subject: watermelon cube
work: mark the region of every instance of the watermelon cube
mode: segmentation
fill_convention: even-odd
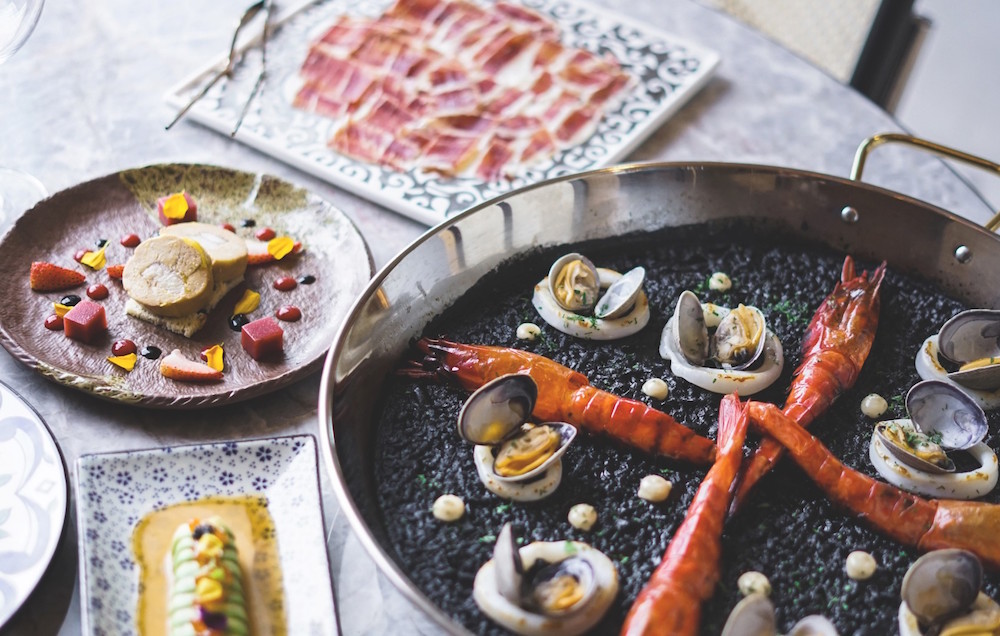
[[[255,360],[260,360],[280,357],[283,353],[283,331],[274,318],[268,316],[248,323],[242,327],[241,340],[242,347]]]
[[[67,337],[85,343],[94,343],[107,332],[107,322],[104,307],[100,304],[85,300],[81,300],[78,304],[72,307],[63,318],[64,332]]]
[[[159,198],[157,202],[158,213],[160,222],[164,225],[170,225],[185,222],[192,222],[197,221],[197,204],[190,195],[185,192],[182,192]],[[183,209],[183,216],[175,216]]]

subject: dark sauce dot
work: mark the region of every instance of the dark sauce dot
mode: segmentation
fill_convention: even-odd
[[[148,345],[143,347],[141,351],[139,352],[142,357],[152,360],[158,359],[162,353],[161,349],[155,346]]]
[[[77,305],[81,300],[81,296],[73,294],[68,295],[64,296],[59,300],[60,304],[71,307]]]
[[[256,221],[253,219],[249,219],[249,218],[241,221],[241,227],[246,228],[256,227]]]
[[[229,319],[229,326],[231,330],[238,332],[242,330],[242,327],[250,322],[249,318],[244,314],[236,314]]]
[[[312,275],[303,275],[298,278],[297,281],[302,284],[307,285],[312,284],[316,281],[316,277]]]
[[[97,240],[97,245],[98,249],[99,249],[107,245],[108,241],[108,240],[104,238],[101,238]]]

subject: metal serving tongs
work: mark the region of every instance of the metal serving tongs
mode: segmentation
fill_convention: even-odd
[[[254,19],[261,10],[265,10],[265,20],[261,42],[262,57],[260,74],[230,136],[235,136],[253,100],[259,92],[266,77],[266,47],[270,32],[271,15],[273,8],[273,0],[259,0],[247,8],[241,18],[234,32],[229,51],[227,62],[224,68],[210,79],[208,83],[181,109],[175,117],[164,129],[169,130],[175,124],[223,77],[231,79],[237,62],[242,59],[242,53],[237,53],[237,45],[240,33],[244,27]]]

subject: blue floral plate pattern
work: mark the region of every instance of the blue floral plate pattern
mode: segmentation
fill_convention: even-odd
[[[139,579],[139,567],[132,557],[132,534],[137,523],[151,511],[176,503],[217,495],[232,496],[260,493],[268,499],[268,508],[275,525],[283,576],[286,621],[288,634],[335,634],[337,630],[319,493],[315,440],[310,435],[82,456],[76,464],[82,619],[84,634],[135,634]]]
[[[10,388],[0,382],[0,626],[4,625],[17,610],[39,582],[53,556],[59,541],[65,519],[67,490],[65,473],[59,451],[48,430],[34,410]]]

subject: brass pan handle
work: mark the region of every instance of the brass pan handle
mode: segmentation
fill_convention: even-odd
[[[857,150],[850,176],[852,180],[860,181],[863,170],[869,153],[877,147],[888,142],[897,142],[906,144],[950,158],[962,161],[983,169],[994,172],[1000,177],[1000,164],[989,161],[983,158],[932,142],[905,134],[897,133],[882,133],[870,137],[861,143]],[[1000,224],[1000,210],[984,226],[989,231],[996,231]]]

